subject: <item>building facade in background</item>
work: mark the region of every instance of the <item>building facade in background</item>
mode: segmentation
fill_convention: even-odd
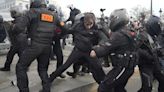
[[[29,5],[29,0],[0,0],[0,15],[2,15],[6,21],[11,20],[12,19],[10,15],[10,12],[9,12],[12,7],[14,7],[18,9],[20,11],[22,11],[28,9]]]

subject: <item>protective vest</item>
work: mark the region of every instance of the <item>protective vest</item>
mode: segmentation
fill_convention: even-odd
[[[56,26],[55,25],[55,15],[51,12],[44,8],[40,8],[42,9],[35,9],[33,10],[34,14],[34,18],[28,29],[29,31],[29,36],[31,39],[33,41],[44,44],[50,44],[52,43],[52,39],[54,35],[54,31]]]
[[[130,68],[134,68],[137,63],[137,59],[136,61],[137,56],[135,50],[136,49],[135,46],[135,42],[131,33],[123,32],[125,31],[120,31],[120,32],[123,38],[123,36],[126,37],[121,39],[125,39],[122,45],[122,46],[119,47],[115,53],[111,53],[112,65],[114,66],[123,67]]]

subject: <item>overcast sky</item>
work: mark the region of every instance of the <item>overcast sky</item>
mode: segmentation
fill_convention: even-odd
[[[69,8],[68,10],[67,5],[73,4],[75,7],[79,9],[83,12],[87,12],[91,11],[95,13],[97,16],[101,14],[100,13],[99,9],[102,8],[106,8],[106,11],[104,13],[108,16],[109,16],[112,10],[120,8],[126,8],[129,12],[131,9],[132,8],[138,6],[136,5],[140,5],[145,8],[150,9],[150,1],[152,0],[50,0],[50,2],[57,2],[62,8],[62,10],[66,12],[67,15],[69,12]],[[159,9],[162,8],[164,12],[164,0],[153,0],[153,13],[157,15],[158,17],[159,15]]]

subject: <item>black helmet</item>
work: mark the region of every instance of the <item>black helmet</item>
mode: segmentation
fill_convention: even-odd
[[[0,17],[0,23],[3,23],[3,18],[1,14]]]
[[[146,23],[146,25],[145,25],[148,33],[152,36],[158,36],[161,32],[162,31],[161,28],[161,21],[159,17],[153,15],[151,16],[150,16]]]
[[[45,0],[30,0],[30,8],[39,8],[43,6],[46,7],[47,3],[47,1]]]
[[[52,4],[51,3],[48,7],[48,10],[52,11],[56,11],[56,6]]]
[[[84,13],[80,13],[76,15],[74,20],[76,21],[83,20],[84,17]]]
[[[124,25],[128,24],[129,20],[129,17],[127,13],[126,9],[118,9],[114,10],[111,14],[109,20],[110,18],[110,27],[111,31],[115,31],[121,27],[126,26]]]
[[[14,18],[18,17],[22,15],[21,11],[17,8],[19,7],[11,7],[10,12],[11,17]]]

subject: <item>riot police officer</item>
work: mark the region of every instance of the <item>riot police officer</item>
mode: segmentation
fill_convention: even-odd
[[[145,24],[145,27],[146,29],[140,33],[140,46],[138,51],[139,55],[139,67],[142,83],[141,89],[137,92],[151,92],[152,90],[153,80],[156,79],[157,79],[159,83],[158,92],[164,92],[164,87],[163,89],[164,81],[164,72],[162,68],[161,64],[158,57],[159,50],[159,43],[157,42],[157,38],[161,31],[160,20],[160,18],[156,16],[152,15],[153,16],[150,16],[148,20]]]
[[[158,37],[158,41],[160,46],[160,51],[161,53],[159,59],[161,63],[163,71],[164,69],[164,31],[163,29],[161,33]]]
[[[0,14],[0,43],[4,42],[5,39],[7,35],[6,34],[5,28],[3,24],[3,18]]]
[[[22,51],[23,51],[27,44],[26,43],[27,39],[26,41],[27,36],[25,31],[26,31],[25,29],[24,32],[20,33],[21,34],[16,34],[12,32],[14,30],[12,30],[14,25],[19,21],[17,20],[21,20],[20,19],[22,15],[22,14],[16,7],[12,7],[10,10],[11,17],[15,20],[13,20],[9,30],[7,32],[9,37],[10,43],[11,44],[9,52],[7,53],[7,57],[5,58],[7,58],[3,68],[0,69],[2,71],[10,71],[10,67],[12,62],[15,55],[15,54],[19,54],[17,55],[20,56]]]
[[[135,46],[134,35],[131,35],[134,33],[131,33],[127,27],[128,21],[129,23],[129,18],[125,9],[116,9],[111,13],[110,18],[111,23],[110,24],[110,28],[112,32],[111,36],[109,41],[105,42],[104,45],[98,46],[100,47],[95,47],[94,50],[92,50],[90,54],[93,57],[97,57],[95,56],[101,57],[106,55],[110,55],[113,67],[108,73],[100,84],[98,88],[98,92],[126,92],[125,87],[125,86],[128,81],[128,80],[133,73],[135,65],[136,65],[135,56]]]
[[[59,22],[57,16],[46,8],[46,2],[43,0],[31,0],[30,9],[22,18],[16,25],[15,23],[14,32],[18,34],[22,32],[23,30],[27,29],[28,33],[28,45],[25,49],[20,57],[16,67],[17,85],[19,89],[20,92],[29,92],[28,81],[27,70],[31,63],[36,59],[37,59],[38,63],[38,72],[40,77],[42,81],[42,92],[50,92],[50,84],[47,71],[48,70],[50,51],[51,49],[52,39],[54,35],[54,31],[57,25],[62,26],[63,26],[63,22]]]

